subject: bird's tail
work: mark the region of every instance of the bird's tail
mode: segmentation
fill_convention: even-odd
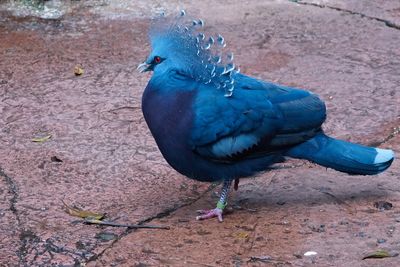
[[[306,159],[326,167],[332,168],[339,171],[351,174],[372,175],[377,174],[387,169],[391,164],[394,159],[394,154],[392,150],[369,147],[344,141],[335,139],[327,136],[322,132],[305,142],[298,145],[288,151],[287,156],[297,158]]]

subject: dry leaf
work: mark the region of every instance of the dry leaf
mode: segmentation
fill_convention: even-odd
[[[234,234],[235,237],[240,239],[244,239],[248,238],[249,234],[245,232],[239,232]]]
[[[68,206],[63,200],[63,202],[65,210],[69,215],[86,219],[87,218],[95,219],[96,220],[100,220],[104,218],[105,216],[105,214],[98,213],[90,211],[86,211],[78,208]]]
[[[80,75],[84,74],[84,70],[82,66],[78,64],[78,66],[77,64],[74,68],[74,73],[76,76],[80,76]]]
[[[53,136],[50,135],[48,135],[43,137],[37,138],[31,138],[33,139],[30,141],[35,142],[41,143],[44,142],[48,140]]]
[[[377,258],[395,257],[399,255],[399,253],[395,252],[391,252],[384,250],[381,249],[374,252],[366,254],[362,259]]]

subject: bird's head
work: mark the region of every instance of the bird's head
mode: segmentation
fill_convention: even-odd
[[[231,96],[234,88],[234,77],[239,71],[233,63],[233,54],[222,52],[225,45],[225,40],[220,34],[206,38],[205,34],[201,30],[204,25],[204,21],[200,19],[196,20],[191,20],[188,25],[184,10],[178,17],[171,18],[163,16],[154,20],[149,35],[151,43],[152,51],[145,61],[138,66],[139,72],[153,71],[155,77],[171,73],[177,73],[201,83],[214,85],[218,89],[222,89],[227,97]]]
[[[190,51],[193,47],[189,48],[189,40],[185,40],[185,36],[169,28],[157,28],[156,32],[154,28],[150,33],[150,37],[152,50],[145,61],[138,66],[139,72],[153,71],[155,75],[159,75],[171,70],[177,70],[184,71],[191,65],[188,59],[192,56]]]

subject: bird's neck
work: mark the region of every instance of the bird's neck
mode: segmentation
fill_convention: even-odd
[[[146,90],[157,91],[161,94],[166,93],[164,94],[169,94],[174,93],[180,91],[190,91],[199,89],[200,83],[194,80],[188,70],[172,68],[164,69],[160,69],[156,68],[150,80]]]

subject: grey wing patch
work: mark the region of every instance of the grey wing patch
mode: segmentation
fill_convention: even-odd
[[[218,141],[211,146],[211,150],[212,154],[216,157],[223,158],[231,156],[235,154],[240,153],[252,147],[258,143],[259,139],[255,135],[251,134],[243,134],[236,136],[226,137]]]

